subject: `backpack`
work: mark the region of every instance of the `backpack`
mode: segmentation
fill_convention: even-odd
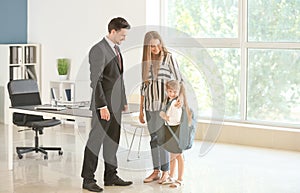
[[[192,147],[195,135],[196,127],[196,120],[193,112],[192,109],[190,109],[192,113],[192,122],[190,126],[188,123],[188,116],[185,107],[182,107],[181,124],[180,122],[179,129],[179,137],[176,136],[176,135],[170,127],[166,121],[166,125],[168,129],[178,144],[180,149],[185,150],[189,149]],[[169,102],[166,106],[164,110],[166,112],[170,106],[171,103],[174,99],[173,100]]]

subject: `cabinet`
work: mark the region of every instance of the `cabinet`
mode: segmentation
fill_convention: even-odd
[[[0,79],[0,122],[7,124],[9,119],[7,111],[10,105],[10,101],[7,89],[7,84],[10,80],[23,79],[36,79],[40,88],[41,83],[40,74],[40,44],[0,44],[0,64],[2,73]]]

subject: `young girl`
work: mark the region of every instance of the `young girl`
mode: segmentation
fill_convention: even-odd
[[[160,112],[160,116],[165,120],[166,124],[163,128],[165,132],[165,137],[163,146],[170,154],[170,178],[162,184],[170,184],[170,187],[176,187],[181,186],[183,181],[184,165],[184,160],[182,152],[182,149],[179,148],[178,142],[169,130],[170,128],[175,135],[179,138],[179,127],[181,120],[182,111],[186,109],[189,122],[190,124],[192,119],[192,114],[188,106],[184,88],[183,83],[179,83],[179,81],[175,80],[171,80],[166,83],[167,94],[168,96],[167,101],[166,112],[162,111]],[[176,161],[178,164],[178,171],[177,180],[174,180],[175,171],[176,167]],[[182,108],[183,105],[186,108]],[[185,131],[180,131],[181,133]],[[167,128],[169,125],[169,129]]]

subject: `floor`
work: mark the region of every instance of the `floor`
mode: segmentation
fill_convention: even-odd
[[[200,155],[200,149],[207,145],[197,140],[192,149],[185,152],[185,164],[186,168],[185,172],[184,185],[178,188],[174,189],[167,186],[160,185],[155,182],[146,184],[141,181],[151,172],[151,160],[149,144],[149,136],[144,132],[141,139],[141,151],[139,159],[137,156],[137,150],[139,138],[135,138],[133,146],[135,146],[129,157],[129,161],[127,161],[128,149],[132,136],[133,131],[130,129],[126,129],[127,133],[123,131],[118,154],[119,166],[119,176],[126,180],[132,180],[134,184],[128,187],[105,187],[104,192],[107,193],[119,192],[124,193],[134,193],[138,192],[145,193],[159,192],[168,193],[176,193],[180,192],[189,193],[300,193],[300,152],[294,152],[225,144],[214,144],[210,151],[204,155]],[[88,191],[81,189],[82,181],[80,176],[83,154],[83,150],[88,133],[84,127],[79,127],[79,129],[74,129],[72,123],[68,123],[62,126],[58,126],[54,128],[46,129],[40,140],[43,145],[62,146],[64,151],[63,156],[58,156],[57,152],[51,152],[48,160],[43,160],[42,154],[31,153],[26,155],[23,159],[19,160],[16,155],[14,158],[14,171],[7,171],[7,141],[6,136],[8,127],[0,123],[0,140],[1,144],[0,149],[0,193],[87,193]],[[23,132],[17,132],[19,128],[14,128],[14,146],[32,145],[33,139],[33,132],[29,131]],[[99,185],[103,187],[102,175],[103,173],[103,163],[101,158],[96,175]]]

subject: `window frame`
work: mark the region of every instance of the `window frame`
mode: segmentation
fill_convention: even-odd
[[[252,42],[254,41],[248,42],[248,0],[238,0],[238,38],[192,38],[194,42],[195,40],[206,48],[235,48],[240,49],[240,112],[241,114],[239,119],[232,120],[224,117],[224,121],[263,125],[285,127],[300,128],[299,124],[275,122],[269,121],[262,121],[258,120],[252,121],[247,120],[247,101],[248,67],[248,50],[253,48],[266,49],[300,49],[300,42]],[[165,10],[167,10],[167,5],[168,1],[162,0],[156,0],[156,5],[160,5],[159,12],[159,18],[158,25],[167,26],[167,19]],[[189,38],[178,38],[175,40],[168,40],[168,46],[173,47],[183,46],[187,47],[191,46]],[[154,0],[148,0],[148,2]]]

